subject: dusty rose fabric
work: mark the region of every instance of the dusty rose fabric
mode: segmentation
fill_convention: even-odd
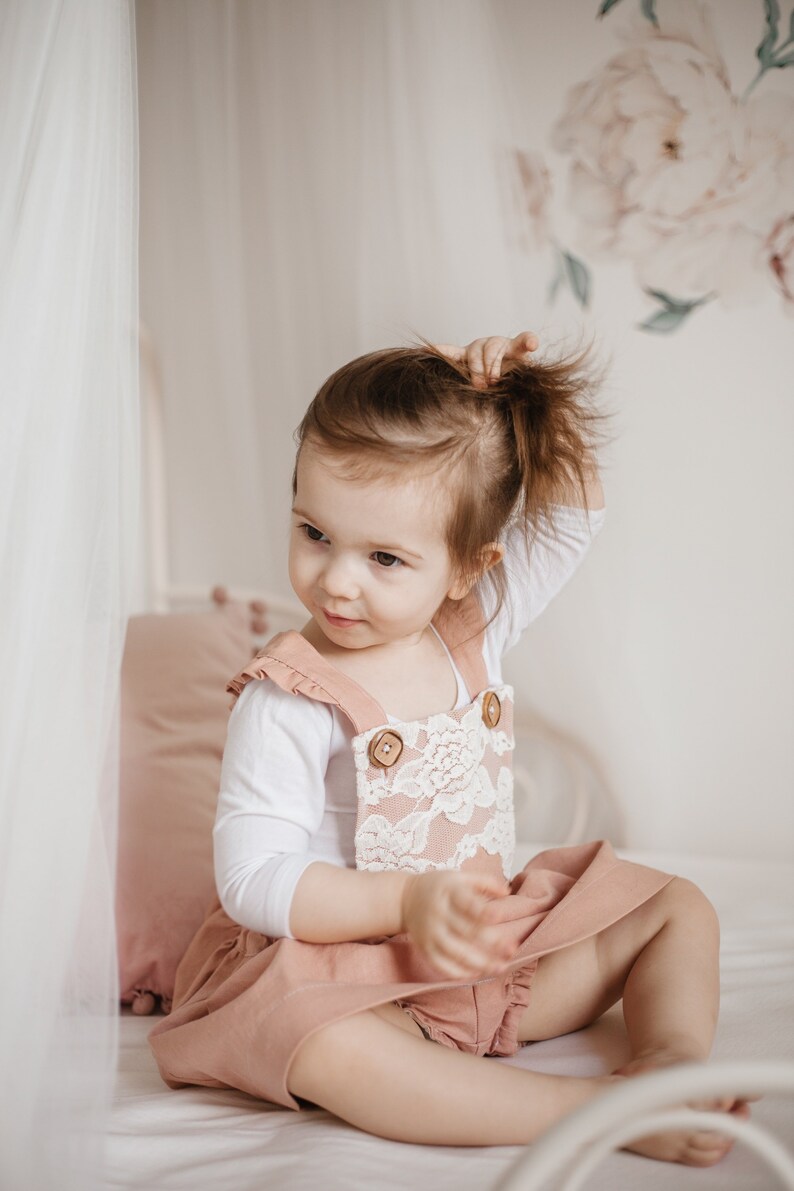
[[[513,880],[513,893],[500,901],[502,926],[517,950],[502,975],[466,984],[441,979],[407,935],[367,942],[316,944],[283,938],[275,941],[235,924],[216,902],[180,965],[172,1011],[147,1036],[163,1079],[172,1089],[192,1084],[220,1088],[234,1088],[295,1110],[300,1107],[287,1088],[289,1066],[300,1043],[317,1029],[343,1017],[394,1000],[406,1005],[437,1041],[477,1054],[511,1054],[516,1050],[518,1021],[531,993],[531,978],[537,958],[599,932],[644,902],[672,879],[671,875],[616,858],[609,843],[596,842],[539,853]]]
[[[513,878],[510,895],[498,901],[500,927],[512,947],[513,957],[499,976],[472,982],[442,980],[407,934],[361,942],[317,944],[288,939],[272,939],[242,927],[228,917],[216,899],[178,969],[172,1013],[150,1031],[149,1041],[163,1079],[172,1088],[193,1084],[234,1089],[295,1109],[300,1107],[287,1088],[290,1063],[302,1041],[322,1026],[349,1015],[393,1000],[409,1010],[436,1042],[480,1055],[515,1053],[519,1019],[531,996],[531,979],[540,956],[598,933],[648,899],[672,879],[671,875],[617,859],[609,843],[597,842],[543,852]],[[235,697],[246,681],[269,674],[286,689],[341,706],[364,739],[387,718],[367,694],[333,668],[296,634],[286,634],[270,643],[254,663],[228,684]],[[463,662],[475,690],[486,678],[483,664],[473,656],[476,610],[468,606],[456,624],[454,614],[444,627],[458,634],[444,637],[459,665]],[[378,775],[365,764],[359,772],[359,819]],[[427,749],[428,728],[434,716],[412,726],[421,748],[408,755],[408,766]],[[484,868],[496,858],[480,846],[474,858]],[[464,714],[481,714],[482,688]],[[486,746],[499,756],[509,751],[509,740]],[[500,688],[504,697],[508,732],[511,691]],[[472,756],[470,770],[480,769],[480,758]]]
[[[159,996],[166,1011],[171,1004],[176,969],[215,894],[212,855],[212,830],[228,716],[227,678],[252,652],[248,610],[242,604],[230,603],[217,610],[201,613],[134,616],[128,623],[121,677],[120,799],[116,910],[121,998],[139,1012],[151,1012]]]

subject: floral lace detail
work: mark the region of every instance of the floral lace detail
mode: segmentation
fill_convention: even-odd
[[[506,877],[510,878],[515,844],[511,755],[514,744],[512,726],[513,690],[507,685],[496,689],[502,709],[498,726],[490,729],[483,720],[482,707],[484,692],[470,705],[457,711],[430,716],[427,720],[391,725],[403,740],[403,750],[397,763],[388,770],[372,765],[368,752],[370,740],[382,729],[376,728],[355,737],[353,742],[358,798],[358,813],[355,840],[357,868],[376,871],[400,869],[419,873],[434,869],[458,868],[485,855],[492,857]]]

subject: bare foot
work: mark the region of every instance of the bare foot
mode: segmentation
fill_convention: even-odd
[[[704,1167],[716,1164],[729,1152],[735,1140],[712,1131],[698,1130],[678,1130],[637,1138],[623,1148],[657,1159]],[[613,1072],[613,1077],[631,1077],[666,1067],[697,1061],[695,1056],[675,1053],[671,1051],[658,1050],[639,1055]],[[747,1098],[727,1095],[720,1097],[687,1102],[689,1108],[714,1112],[723,1112],[746,1119],[751,1115]]]

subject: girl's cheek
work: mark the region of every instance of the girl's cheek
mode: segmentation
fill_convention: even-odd
[[[288,559],[288,573],[291,584],[296,588],[305,585],[307,574],[306,560],[302,557],[302,553],[298,547],[291,546]]]

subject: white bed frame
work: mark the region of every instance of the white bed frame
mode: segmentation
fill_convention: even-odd
[[[493,1191],[579,1191],[597,1166],[611,1153],[633,1139],[668,1128],[696,1127],[728,1134],[752,1149],[765,1161],[779,1185],[794,1191],[794,1158],[770,1133],[751,1121],[682,1107],[687,1100],[722,1095],[794,1095],[794,1062],[757,1061],[689,1065],[633,1078],[564,1119],[524,1152]],[[175,585],[170,582],[167,513],[167,477],[163,399],[159,361],[148,330],[140,328],[141,377],[147,596],[149,611],[165,613],[210,606],[213,596],[204,587]],[[594,759],[581,744],[538,717],[522,714],[517,717],[516,734],[541,741],[556,750],[568,768],[573,799],[570,819],[560,843],[576,843],[587,837],[587,822],[595,797],[606,799],[614,813],[616,805]],[[215,590],[216,602],[229,598],[267,606],[268,633],[299,626],[306,619],[303,606],[265,592],[238,588]],[[536,784],[526,766],[515,766],[518,793],[531,800],[537,795]],[[620,829],[613,839],[622,842]]]

